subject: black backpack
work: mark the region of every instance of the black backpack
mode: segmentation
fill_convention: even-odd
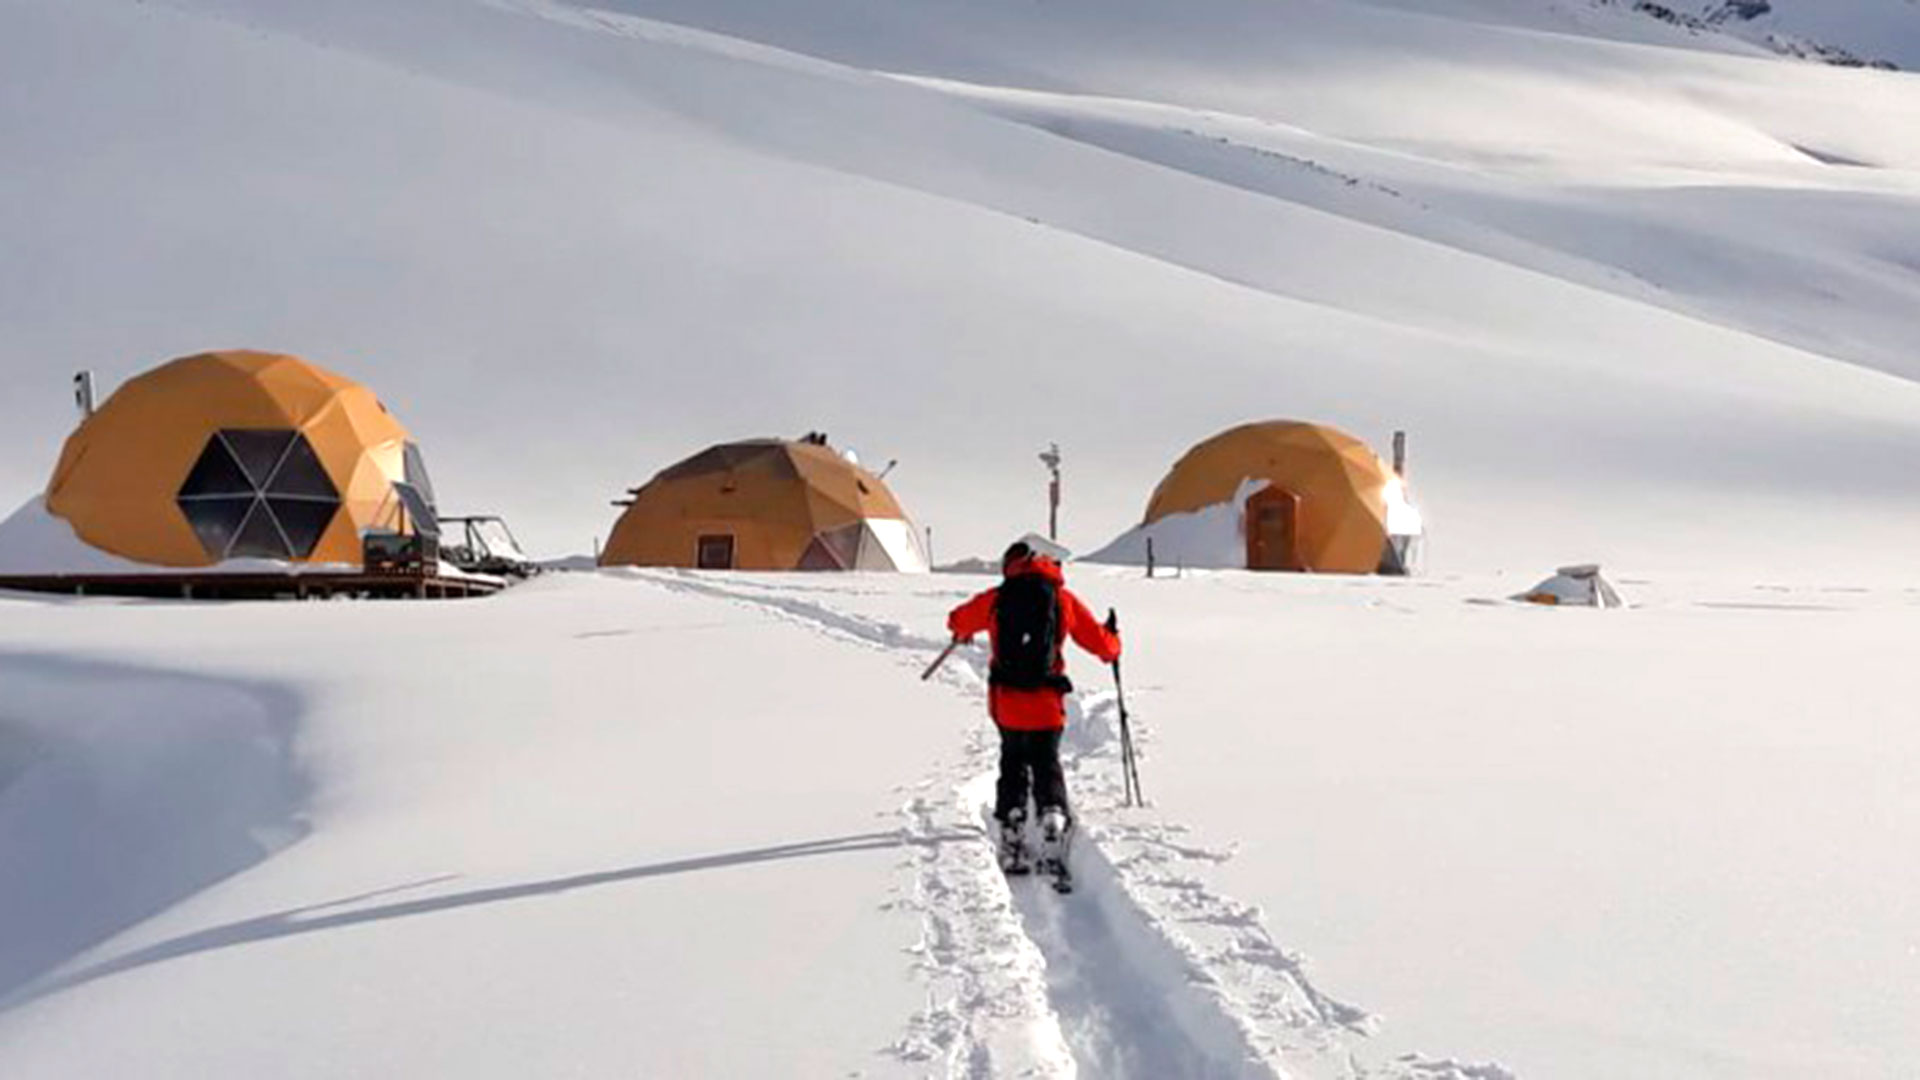
[[[1041,574],[1026,574],[1007,579],[998,590],[994,609],[995,629],[995,653],[989,676],[990,685],[1022,690],[1053,689],[1065,693],[1073,690],[1069,678],[1055,670],[1061,652],[1059,586]]]

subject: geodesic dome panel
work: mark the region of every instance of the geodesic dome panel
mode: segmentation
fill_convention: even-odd
[[[359,565],[362,529],[393,528],[401,522],[395,484],[406,482],[407,431],[364,386],[294,357],[242,351],[204,354],[175,360],[125,383],[69,437],[47,492],[47,505],[93,547],[140,562],[173,567],[207,566],[235,556]]]
[[[918,557],[917,546],[889,543],[882,534],[913,535],[911,527],[901,530],[887,528],[907,523],[891,520],[864,520],[815,535],[795,568],[803,570],[846,570],[920,572],[927,569],[924,558]]]

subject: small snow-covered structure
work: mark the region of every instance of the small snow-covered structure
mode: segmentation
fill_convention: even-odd
[[[1515,600],[1548,606],[1575,606],[1605,608],[1620,608],[1626,605],[1612,584],[1606,580],[1598,564],[1582,564],[1560,567],[1554,575],[1527,591],[1513,596]]]
[[[1195,445],[1174,465],[1150,498],[1142,523],[1086,559],[1096,562],[1142,565],[1150,561],[1196,568],[1238,568],[1310,572],[1407,574],[1416,566],[1423,526],[1401,476],[1360,440],[1326,425],[1274,419],[1238,426]]]
[[[929,566],[920,534],[882,479],[826,444],[825,435],[811,434],[799,440],[759,439],[715,445],[660,472],[642,487],[632,489],[599,560],[601,566],[660,566],[696,569],[928,571]]]

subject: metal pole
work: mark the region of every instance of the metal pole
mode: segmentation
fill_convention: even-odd
[[[1049,515],[1048,540],[1058,543],[1058,511],[1061,498],[1061,480],[1060,469],[1062,458],[1058,444],[1053,442],[1047,450],[1039,455],[1040,459],[1049,469],[1050,477],[1048,493],[1049,501]]]
[[[1126,806],[1139,806],[1145,804],[1141,791],[1136,759],[1131,735],[1129,715],[1124,700],[1124,692],[1119,662],[1116,658],[1113,664],[1120,717],[1121,738],[1123,755],[1123,776]]]
[[[1123,764],[1123,783],[1125,806],[1144,806],[1144,799],[1141,791],[1130,728],[1130,719],[1124,697],[1124,689],[1119,658],[1115,657],[1111,665],[1115,680],[1117,705],[1119,713]],[[1117,633],[1119,627],[1116,610],[1110,609],[1106,627],[1112,632]]]
[[[960,638],[955,638],[947,645],[923,672],[921,677],[922,681],[929,680],[962,642]]]

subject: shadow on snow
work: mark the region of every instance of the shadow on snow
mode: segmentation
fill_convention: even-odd
[[[979,834],[955,833],[910,838],[897,830],[841,836],[627,867],[395,902],[323,914],[334,908],[448,880],[440,877],[318,904],[288,909],[212,927],[153,944],[41,983],[11,1000],[0,1002],[0,1009],[12,1008],[111,976],[182,957],[261,942],[383,921],[552,895],[676,874],[724,869],[760,863],[956,842],[980,843]]]

